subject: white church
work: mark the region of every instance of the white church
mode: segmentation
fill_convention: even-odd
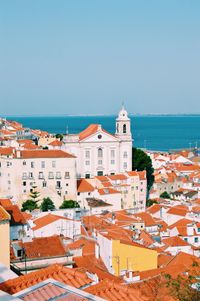
[[[75,155],[77,159],[76,164],[78,178],[93,178],[94,176],[111,175],[132,170],[132,145],[131,122],[127,112],[123,106],[116,119],[116,131],[114,135],[104,130],[100,124],[91,124],[84,130],[78,134],[67,134],[64,138],[63,143],[64,141],[63,149],[66,151]]]

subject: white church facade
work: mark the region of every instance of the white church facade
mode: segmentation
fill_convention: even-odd
[[[116,119],[116,131],[114,135],[104,130],[100,124],[91,124],[79,134],[68,134],[64,137],[62,149],[65,151],[75,155],[77,159],[76,160],[77,178],[93,178],[94,176],[111,175],[132,170],[132,145],[131,122],[126,111],[123,106]]]

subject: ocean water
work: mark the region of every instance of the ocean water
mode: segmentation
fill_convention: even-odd
[[[198,146],[200,148],[200,115],[185,115],[181,116],[131,116],[131,127],[134,140],[134,146],[142,148],[146,148],[150,150],[159,150],[166,151],[176,149],[180,149]],[[7,116],[7,119],[15,120],[22,123],[25,127],[29,127],[35,129],[39,129],[47,131],[51,133],[66,133],[66,129],[70,133],[77,133],[83,130],[91,123],[100,123],[105,129],[111,133],[115,133],[115,120],[116,116],[70,116],[26,117],[19,117]]]

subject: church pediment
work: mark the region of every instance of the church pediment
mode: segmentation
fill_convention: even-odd
[[[84,134],[83,139],[79,139],[82,141],[80,142],[115,142],[119,140],[113,135],[103,129],[102,129],[100,125],[99,124],[97,128],[93,127],[93,131],[91,131],[91,126],[87,128],[84,132]],[[86,132],[88,129],[88,135],[85,134],[87,134]],[[81,134],[80,137],[81,138]]]

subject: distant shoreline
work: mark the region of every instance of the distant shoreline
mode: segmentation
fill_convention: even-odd
[[[3,113],[1,117],[0,115],[0,118],[19,118],[17,117],[24,118],[36,118],[43,117],[41,118],[56,117],[97,117],[115,117],[118,115],[116,114],[76,114],[78,115],[70,114],[59,114],[51,115],[46,114],[28,115],[5,115]],[[129,113],[129,116],[134,117],[200,117],[200,113],[196,114],[152,114],[135,114]]]

